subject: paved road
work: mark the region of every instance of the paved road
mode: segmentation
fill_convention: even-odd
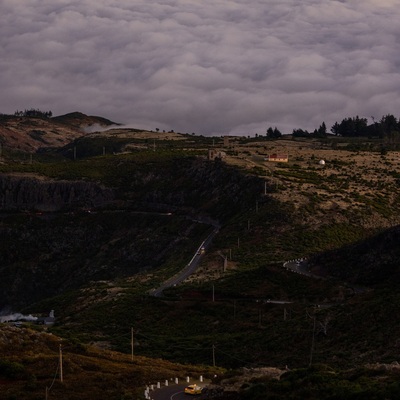
[[[174,385],[166,387],[150,392],[150,398],[154,400],[181,400],[185,399],[187,400],[191,398],[187,395],[184,394],[184,389],[186,385],[182,385],[178,384],[180,385]],[[198,395],[193,398],[198,399]]]
[[[326,280],[330,278],[314,274],[310,272],[308,263],[306,259],[299,259],[287,261],[283,263],[283,267],[287,269],[297,273],[303,275],[317,279]],[[365,287],[344,282],[341,282],[352,290],[353,290],[354,294],[358,294],[363,293],[369,290],[369,288]],[[323,304],[318,306],[324,306]]]
[[[307,260],[299,259],[297,260],[293,260],[287,261],[283,264],[284,268],[285,268],[294,272],[311,277],[320,279],[324,279],[323,278],[317,275],[315,275],[310,272],[309,272]]]
[[[184,393],[184,389],[187,384],[174,384],[169,386],[165,386],[161,388],[154,391],[150,391],[149,396],[151,400],[208,400],[219,399],[223,394],[223,388],[219,387],[210,388],[205,384],[200,383],[199,386],[203,387],[203,392],[198,395],[188,395]]]
[[[153,296],[158,297],[162,296],[162,292],[167,288],[174,286],[182,282],[188,277],[196,270],[203,255],[202,248],[206,251],[209,247],[213,239],[219,230],[216,226],[213,231],[208,236],[200,245],[192,258],[183,270],[163,283],[159,288],[153,289],[148,293]]]

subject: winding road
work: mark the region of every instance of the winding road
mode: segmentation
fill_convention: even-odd
[[[161,297],[163,292],[165,289],[176,285],[182,282],[188,277],[196,270],[203,255],[202,249],[207,250],[216,234],[219,232],[219,225],[215,224],[213,230],[207,237],[200,245],[196,251],[196,252],[185,268],[180,271],[180,272],[163,283],[160,287],[150,290],[149,294],[156,297]]]
[[[188,395],[185,395],[184,390],[184,389],[186,385],[178,384],[179,385],[175,385],[164,387],[158,390],[156,390],[150,394],[150,398],[154,400],[179,400],[188,399]]]

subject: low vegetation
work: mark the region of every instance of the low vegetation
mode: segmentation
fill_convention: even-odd
[[[211,367],[174,364],[160,359],[151,359],[134,355],[130,356],[115,352],[103,350],[60,338],[56,336],[29,328],[16,328],[3,326],[0,332],[0,346],[2,357],[0,364],[0,399],[27,399],[60,398],[81,400],[106,397],[112,399],[135,399],[142,396],[146,387],[150,384],[156,384],[172,377],[184,381],[188,375],[197,380],[201,374],[206,379],[221,373],[221,369]]]
[[[130,399],[143,397],[143,386],[152,379],[160,379],[169,370],[180,376],[205,370],[211,377],[215,366],[231,370],[227,375],[220,369],[215,384],[224,385],[222,377],[239,376],[241,370],[270,366],[286,372],[278,380],[265,377],[254,378],[241,386],[230,398],[253,399],[306,398],[396,398],[399,354],[395,316],[399,310],[397,247],[398,238],[400,157],[394,145],[383,138],[324,137],[232,138],[228,143],[196,135],[118,129],[79,137],[57,150],[46,148],[30,157],[7,149],[0,170],[3,175],[32,176],[51,181],[92,182],[112,190],[113,199],[100,207],[65,207],[50,213],[41,211],[37,203],[23,210],[4,209],[0,218],[1,241],[2,306],[18,307],[18,311],[40,315],[56,310],[56,325],[43,328],[25,322],[22,327],[0,326],[3,343],[0,370],[1,399],[44,397],[44,389],[51,386],[61,338],[65,347],[66,382],[55,382],[50,396],[72,399],[102,397]],[[196,272],[183,283],[165,290],[162,298],[150,297],[149,292],[185,266],[208,234],[218,226],[219,231]],[[308,259],[308,276],[283,267],[284,260]],[[270,153],[288,154],[287,163],[275,163],[264,160]],[[209,147],[224,151],[224,160],[206,160]],[[134,361],[130,360],[133,333]],[[27,343],[36,343],[32,350]]]

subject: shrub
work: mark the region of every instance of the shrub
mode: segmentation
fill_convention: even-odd
[[[14,362],[7,360],[0,360],[0,376],[11,379],[18,379],[22,377],[25,373],[25,368],[22,364],[15,362]]]

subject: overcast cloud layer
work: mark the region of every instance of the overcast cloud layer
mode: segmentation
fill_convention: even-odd
[[[291,133],[293,128],[314,130],[324,121],[329,129],[335,121],[355,115],[378,118],[389,113],[400,117],[400,0],[158,0],[0,0],[0,113],[8,113],[29,108],[53,111],[54,116],[77,110],[141,128],[171,130],[201,134],[264,134],[269,126],[276,126],[284,133]]]

